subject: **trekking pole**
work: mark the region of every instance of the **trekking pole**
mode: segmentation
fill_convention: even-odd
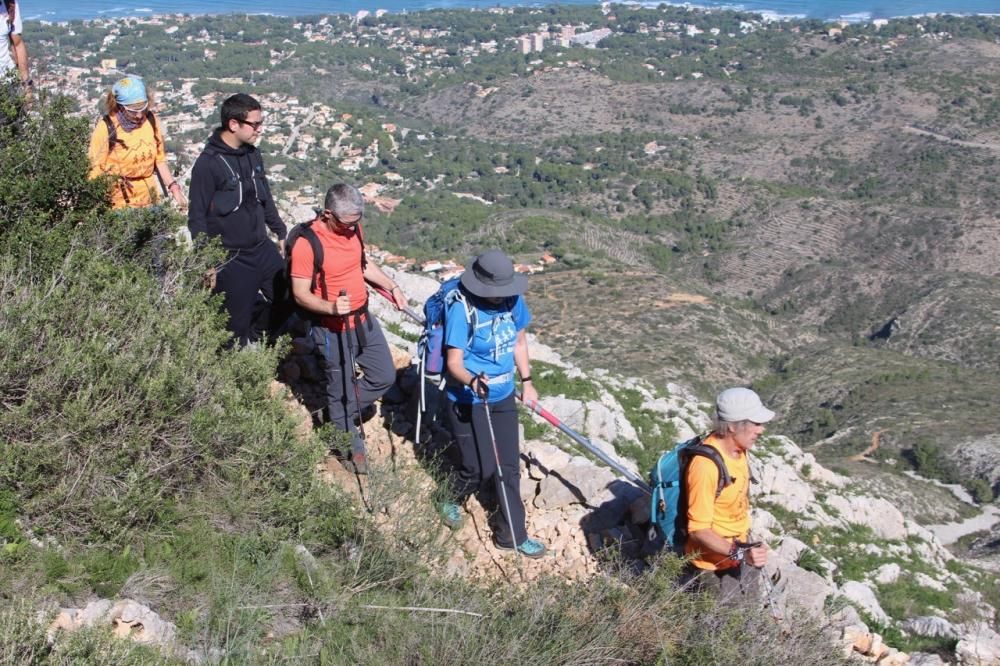
[[[536,401],[524,402],[522,393],[516,389],[516,398],[533,412],[564,433],[607,465],[624,476],[641,490],[648,494],[652,493],[650,486],[640,477],[626,468],[595,446],[587,439],[563,423],[554,415],[545,409]],[[425,325],[425,319],[408,307],[402,310],[417,323],[421,325]],[[393,300],[391,294],[379,287],[374,287],[382,296],[391,301]]]
[[[499,480],[504,507],[514,549],[519,559],[523,556],[517,543],[512,518],[507,490],[504,479],[493,427],[490,410],[488,402],[484,402],[483,406],[486,416],[490,439],[494,455],[497,468],[497,475]],[[481,381],[486,381],[486,375],[482,372],[479,376]],[[487,399],[488,397],[488,384],[487,386]]]
[[[352,437],[351,448],[352,462],[360,452],[362,460],[367,471],[366,435],[364,429],[360,403],[360,391],[356,373],[352,335],[352,331],[348,328],[349,320],[349,315],[341,315],[344,326],[344,334],[347,340],[348,355],[350,366],[350,375],[354,390],[358,423],[358,429],[361,440],[361,451],[356,450]],[[342,289],[338,296],[347,296],[347,289]],[[358,465],[355,461],[355,470],[356,474],[360,475]]]
[[[652,494],[652,489],[642,478],[613,459],[587,439],[566,425],[554,415],[545,409],[536,401],[525,402],[521,390],[516,390],[516,397],[534,413],[542,418],[562,432],[614,470],[618,472],[647,494]]]
[[[760,576],[764,588],[765,596],[765,603],[769,608],[773,619],[777,622],[781,622],[782,618],[777,606],[775,596],[774,587],[769,576],[767,576],[763,567],[760,567]],[[726,559],[736,562],[740,567],[747,566],[745,559],[746,553],[752,549],[762,545],[763,541],[754,541],[745,543],[736,541],[737,553],[735,556],[731,555]],[[780,579],[780,570],[776,570],[779,577]]]
[[[421,316],[409,306],[405,305],[399,310],[408,316],[421,326],[425,325],[425,319]],[[370,286],[380,295],[391,302],[395,304],[395,301],[390,292],[379,286],[375,285]]]
[[[766,602],[770,609],[772,617],[775,621],[780,623],[783,619],[776,602],[774,586],[770,577],[766,575],[766,571],[761,570],[761,577],[763,581],[765,592]],[[780,569],[776,569],[776,574],[780,577]]]

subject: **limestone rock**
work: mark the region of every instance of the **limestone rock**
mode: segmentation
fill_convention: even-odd
[[[844,524],[852,523],[866,526],[872,529],[876,536],[882,539],[893,540],[902,540],[906,538],[907,534],[902,513],[888,501],[880,498],[861,496],[852,496],[848,497],[832,494],[827,496],[827,502],[839,515]]]
[[[946,592],[947,588],[943,583],[922,572],[916,572],[914,575],[915,580],[920,586],[942,592]]]
[[[546,409],[553,414],[566,425],[574,430],[579,431],[583,429],[585,425],[586,411],[583,401],[568,398],[562,395],[556,396],[546,396],[544,403]]]
[[[855,581],[847,581],[840,589],[840,593],[850,601],[858,605],[870,616],[877,622],[881,624],[888,624],[891,620],[881,607],[873,590],[867,584]]]
[[[799,498],[810,503],[815,501],[815,496],[811,487],[808,483],[800,479],[794,467],[783,460],[769,459],[767,464],[760,467],[756,491],[763,495],[773,495]]]
[[[528,338],[530,353],[532,359],[560,367],[565,368],[570,367],[557,352],[547,345],[540,343],[534,335],[529,333]]]
[[[1000,662],[1000,636],[985,623],[977,623],[976,625],[961,635],[956,648],[956,658],[960,664],[971,666],[997,666]]]
[[[522,475],[519,480],[520,482],[520,495],[523,501],[527,503],[532,503],[538,491],[539,486],[538,481],[526,475]]]
[[[598,498],[599,494],[617,478],[611,470],[605,467],[598,467],[586,459],[579,457],[574,457],[570,463],[550,473],[549,478],[556,476],[560,477],[573,486],[576,490],[575,495],[582,496],[582,503],[589,503]]]
[[[955,627],[949,622],[943,618],[932,616],[922,616],[908,619],[901,624],[901,628],[908,632],[921,636],[930,637],[956,638],[958,633]]]
[[[116,636],[133,640],[140,643],[161,648],[171,654],[182,655],[187,652],[176,643],[177,627],[172,623],[164,620],[150,608],[131,599],[125,599],[117,602],[101,599],[90,603],[83,609],[62,609],[48,629],[47,636],[50,643],[55,641],[59,631],[71,632],[84,627],[109,627]]]
[[[533,469],[539,469],[544,476],[553,470],[564,466],[568,464],[572,458],[571,455],[552,445],[541,442],[529,442],[524,447],[529,463],[529,471]]]
[[[947,663],[938,654],[932,654],[916,652],[911,654],[910,657],[909,666],[947,666]]]
[[[894,582],[900,577],[901,569],[899,565],[895,563],[888,563],[879,567],[876,571],[874,577],[874,581],[880,585],[890,584]]]
[[[393,366],[398,371],[408,368],[411,365],[412,359],[411,355],[407,352],[391,344],[389,347],[391,353]]]
[[[115,635],[123,638],[127,637],[139,643],[164,647],[172,647],[176,637],[176,626],[172,623],[166,621],[148,607],[131,600],[125,600],[117,602],[109,614]]]
[[[560,508],[576,502],[586,501],[586,497],[576,493],[574,488],[561,477],[554,475],[548,475],[538,485],[538,493],[533,502],[535,507],[551,510]]]
[[[599,438],[610,441],[620,438],[633,442],[639,443],[638,435],[631,423],[627,419],[621,407],[610,393],[602,394],[601,401],[588,401],[586,405],[587,410],[585,428],[590,438]]]
[[[780,563],[779,557],[770,558],[763,574],[773,577],[775,569],[780,567],[781,575],[775,590],[778,604],[782,617],[794,617],[803,612],[817,618],[821,617],[826,598],[836,590],[822,577],[817,574],[803,569],[790,563]]]
[[[909,655],[906,653],[890,647],[885,651],[878,658],[876,662],[879,666],[902,666],[909,663]]]

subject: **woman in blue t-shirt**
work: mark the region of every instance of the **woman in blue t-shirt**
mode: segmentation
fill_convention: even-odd
[[[536,401],[538,397],[531,381],[529,356],[525,329],[532,318],[522,296],[527,286],[527,277],[515,272],[511,260],[499,250],[489,250],[470,261],[461,277],[461,296],[447,306],[445,314],[445,337],[448,404],[448,418],[461,462],[448,478],[454,502],[442,504],[441,513],[446,524],[456,528],[461,522],[460,504],[492,477],[503,517],[494,524],[493,542],[500,549],[516,549],[525,556],[535,558],[545,555],[545,545],[527,536],[524,506],[520,497],[519,437],[514,374],[515,367],[521,380],[524,401]]]

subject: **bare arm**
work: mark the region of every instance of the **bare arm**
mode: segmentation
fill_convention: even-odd
[[[522,400],[529,405],[538,401],[538,395],[531,378],[530,363],[528,345],[525,331],[523,329],[519,331],[515,344],[514,355],[514,361],[519,375],[522,379]],[[523,381],[526,377],[529,381]]]
[[[20,34],[12,34],[10,38],[13,49],[13,55],[17,65],[22,83],[26,84],[30,79],[28,54],[25,42]]]
[[[311,292],[311,279],[292,277],[292,293],[296,303],[300,306],[312,312],[324,315],[341,316],[349,314],[351,310],[350,299],[346,294],[338,296],[337,301],[327,301]]]
[[[397,309],[401,309],[407,306],[407,297],[403,291],[389,276],[385,274],[377,264],[369,260],[364,271],[364,278],[366,282],[382,289],[391,294]]]
[[[446,368],[450,376],[457,381],[468,386],[481,399],[486,399],[489,393],[488,382],[487,378],[474,375],[464,367],[464,350],[453,347],[446,347]]]
[[[156,162],[155,168],[160,179],[169,194],[180,207],[186,206],[187,202],[180,185],[173,176],[168,166],[165,162]]]

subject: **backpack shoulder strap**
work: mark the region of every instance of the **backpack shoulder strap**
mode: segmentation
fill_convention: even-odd
[[[365,245],[362,227],[360,221],[356,224],[356,229],[360,244],[361,244],[361,267],[362,271],[365,271],[367,267],[367,259],[365,249]]]
[[[717,466],[719,473],[719,478],[716,491],[716,499],[721,494],[724,489],[733,483],[733,479],[729,473],[721,454],[713,447],[703,444],[700,436],[696,442],[687,447],[690,456],[698,455],[709,459]]]
[[[310,286],[311,290],[319,286],[322,298],[327,301],[328,296],[323,265],[325,257],[323,248],[318,237],[312,227],[314,220],[300,224],[296,238],[303,238],[310,244],[313,254],[313,273]],[[289,248],[289,266],[291,259],[291,248]]]
[[[153,131],[155,141],[157,146],[157,150],[159,150],[163,147],[161,144],[161,138],[158,129],[156,117],[152,110],[146,109],[145,116],[149,123]]]
[[[116,145],[121,145],[124,147],[124,141],[120,140],[117,135],[117,130],[111,117],[109,114],[104,114],[102,119],[107,128],[108,138],[108,151],[109,153],[113,151]]]
[[[325,257],[323,248],[318,237],[312,227],[312,222],[308,222],[303,229],[302,235],[309,242],[314,255],[313,270],[313,286],[319,285],[322,298],[326,300],[328,296],[325,278],[324,261]]]

